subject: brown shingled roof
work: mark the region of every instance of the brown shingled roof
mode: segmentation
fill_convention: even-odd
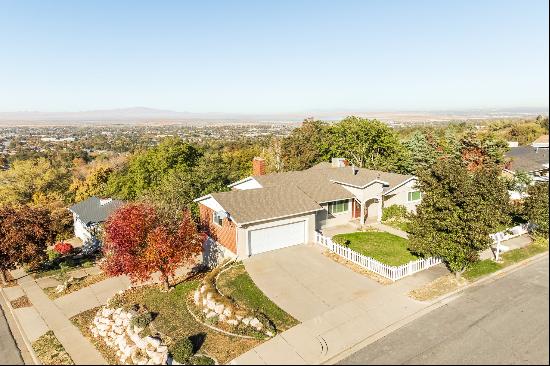
[[[276,173],[252,177],[264,187],[262,188],[243,190],[234,190],[229,192],[215,193],[211,195],[233,218],[237,223],[241,224],[292,215],[321,209],[320,203],[354,198],[353,194],[343,187],[341,183],[354,186],[363,187],[376,180],[384,182],[388,184],[384,191],[391,189],[413,177],[409,175],[405,175],[358,168],[355,174],[352,167],[333,167],[329,164],[321,163],[307,170]]]
[[[211,195],[230,215],[238,224],[242,224],[298,214],[322,209],[322,207],[296,187],[291,185],[284,187],[272,187],[244,190],[236,190],[227,192],[213,193]]]

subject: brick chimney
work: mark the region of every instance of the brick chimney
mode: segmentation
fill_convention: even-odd
[[[265,175],[265,161],[263,158],[259,157],[254,157],[252,164],[253,168],[253,176],[258,176]]]

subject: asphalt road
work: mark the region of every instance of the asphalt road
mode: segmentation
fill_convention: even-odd
[[[20,354],[20,352],[10,331],[7,321],[3,312],[2,308],[0,306],[0,365],[20,365],[24,364]]]
[[[340,364],[539,364],[549,364],[549,262],[548,257],[508,274],[497,280],[466,290],[460,297],[420,318],[362,349],[340,362]]]

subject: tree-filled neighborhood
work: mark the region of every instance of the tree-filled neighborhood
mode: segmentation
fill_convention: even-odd
[[[280,1],[72,1],[0,0],[0,199],[0,365],[186,365],[549,364],[549,86],[549,3],[543,0],[425,1],[404,0]]]

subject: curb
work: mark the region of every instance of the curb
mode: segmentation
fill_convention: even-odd
[[[320,364],[334,364],[342,360],[370,344],[384,337],[394,331],[423,316],[436,309],[445,305],[455,299],[462,292],[470,288],[478,286],[485,283],[494,281],[503,276],[513,272],[533,262],[537,262],[548,256],[550,252],[546,251],[504,268],[491,274],[442,296],[433,301],[426,307],[390,325],[384,329],[374,334],[351,346],[347,349],[321,362]]]
[[[11,303],[6,296],[3,290],[4,289],[0,289],[0,293],[2,294],[2,298],[10,312],[11,315],[21,336],[26,347],[35,365],[42,365],[42,364],[36,355],[32,346],[18,319],[13,310]]]

